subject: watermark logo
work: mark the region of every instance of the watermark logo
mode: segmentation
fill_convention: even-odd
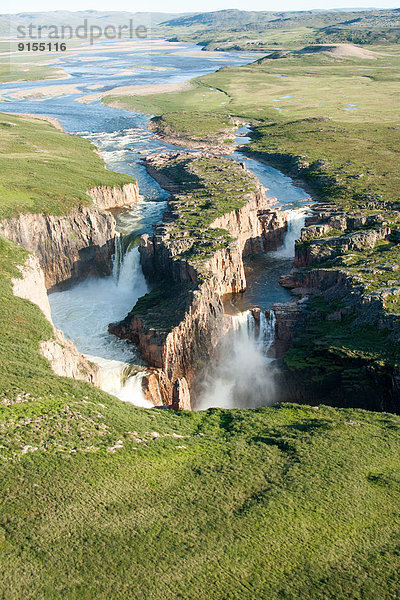
[[[32,24],[26,25],[19,25],[17,28],[17,38],[28,41],[32,40],[39,41],[43,39],[54,40],[71,40],[75,39],[82,40],[88,40],[91,45],[98,40],[138,39],[146,39],[148,36],[148,28],[144,25],[137,25],[131,18],[126,25],[115,25],[109,24],[103,27],[98,25],[90,24],[88,19],[84,19],[83,23],[76,26],[66,25],[36,25]]]

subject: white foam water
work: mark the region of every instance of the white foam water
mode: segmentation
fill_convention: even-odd
[[[152,407],[151,403],[144,398],[141,382],[145,372],[145,366],[140,367],[140,360],[133,345],[125,340],[121,340],[108,332],[109,323],[123,319],[130,311],[139,297],[147,292],[148,288],[142,272],[138,248],[134,248],[123,255],[121,240],[117,235],[113,274],[105,278],[91,278],[66,291],[51,293],[49,297],[54,324],[73,342],[80,351],[101,368],[101,388],[123,400],[139,406]]]
[[[218,359],[206,375],[203,388],[196,403],[196,410],[204,410],[211,407],[232,408],[253,408],[273,404],[275,396],[274,369],[270,358],[266,355],[274,340],[275,330],[275,314],[270,310],[268,317],[261,311],[258,326],[251,311],[245,311],[232,317],[232,328],[225,337],[221,345]]]
[[[270,255],[279,258],[294,258],[295,252],[295,242],[300,237],[302,228],[304,227],[306,217],[310,211],[308,207],[301,207],[300,209],[287,210],[287,230],[283,245]]]

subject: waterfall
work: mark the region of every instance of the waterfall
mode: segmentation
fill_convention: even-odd
[[[283,245],[270,255],[279,258],[293,258],[295,251],[295,241],[300,237],[302,228],[304,227],[306,217],[309,213],[309,208],[303,207],[299,209],[287,210],[287,230]]]
[[[203,410],[211,407],[234,408],[253,408],[273,404],[275,398],[274,369],[267,354],[274,340],[275,324],[275,314],[270,310],[267,317],[264,312],[260,310],[260,320],[259,329],[251,311],[246,311],[232,317],[232,327],[222,342],[216,363],[211,366],[205,377],[204,384],[196,404],[196,410]]]
[[[108,323],[123,319],[130,311],[138,299],[149,290],[141,268],[139,251],[137,247],[128,250],[125,254],[121,238],[118,234],[116,238],[113,274],[105,278],[90,278],[67,290],[50,294],[49,298],[54,323],[75,344],[79,351],[86,355],[91,361],[99,365],[101,370],[101,388],[122,400],[141,406],[148,407],[153,405],[144,397],[141,384],[146,369],[133,344],[126,340],[120,340],[108,332]]]
[[[258,342],[262,347],[265,353],[270,349],[274,341],[275,335],[275,331],[276,319],[274,311],[270,310],[268,313],[268,319],[264,311],[260,311],[260,320]]]
[[[139,371],[134,372],[133,366],[124,362],[104,359],[101,362],[102,367],[101,372],[101,389],[117,397],[123,401],[130,402],[137,406],[146,408],[150,408],[154,405],[144,397],[142,386],[142,382],[145,372]]]
[[[121,236],[119,232],[115,232],[115,251],[113,259],[113,275],[118,281],[121,265],[124,257],[124,253],[123,248]]]

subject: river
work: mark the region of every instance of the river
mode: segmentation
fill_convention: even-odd
[[[249,63],[255,57],[240,53],[200,53],[198,46],[156,42],[144,51],[141,43],[135,48],[130,41],[125,50],[113,48],[111,41],[106,47],[94,45],[95,56],[87,53],[62,56],[55,62],[69,74],[68,84],[75,86],[72,92],[41,98],[16,98],[14,93],[61,85],[61,80],[0,84],[0,93],[6,100],[1,107],[4,112],[20,112],[47,115],[58,118],[66,131],[86,138],[96,145],[104,159],[108,169],[134,176],[138,181],[141,197],[138,204],[116,212],[117,229],[121,235],[150,232],[154,224],[162,218],[168,195],[147,173],[141,162],[142,156],[157,152],[181,149],[156,139],[146,127],[150,116],[107,107],[97,100],[87,103],[77,102],[77,98],[123,85],[143,85],[181,82],[228,65],[239,65]],[[290,270],[293,261],[294,245],[304,221],[305,209],[300,208],[309,200],[308,194],[279,171],[258,161],[246,158],[238,151],[232,157],[243,162],[255,174],[282,208],[291,209],[288,232],[282,249],[245,259],[248,288],[238,299],[238,317],[231,343],[233,359],[212,366],[205,380],[205,386],[196,408],[219,405],[227,407],[252,406],[269,403],[273,396],[272,384],[265,384],[269,361],[265,354],[271,335],[264,332],[272,327],[266,322],[262,340],[254,338],[251,322],[247,309],[253,306],[268,310],[273,303],[288,300],[291,295],[278,284],[279,277]],[[87,280],[66,291],[53,293],[49,297],[54,322],[76,345],[79,350],[101,366],[103,389],[123,400],[144,407],[151,406],[141,392],[141,381],[145,366],[133,344],[108,333],[107,324],[124,318],[136,301],[148,289],[141,270],[137,248],[132,248],[126,254],[116,253],[114,272],[110,277]],[[240,401],[247,386],[245,375],[254,382],[252,398]],[[238,372],[245,356],[251,359],[253,369],[248,364],[243,375]],[[237,143],[242,144],[249,140],[238,136]],[[240,129],[237,135],[245,136],[246,130]]]

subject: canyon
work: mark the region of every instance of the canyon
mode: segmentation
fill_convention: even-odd
[[[40,341],[40,353],[50,361],[53,372],[57,375],[85,381],[101,388],[101,369],[78,351],[74,344],[64,336],[63,332],[54,326],[49,301],[48,294],[56,290],[65,289],[90,276],[103,277],[111,273],[115,244],[115,220],[109,209],[118,208],[138,202],[139,194],[137,182],[117,187],[99,186],[88,191],[88,196],[93,200],[93,205],[74,210],[71,214],[59,216],[39,214],[22,214],[17,217],[0,221],[0,234],[25,248],[29,253],[24,264],[19,267],[21,276],[12,280],[14,295],[30,301],[38,306],[52,326],[54,338]]]
[[[266,197],[265,191],[256,178],[240,163],[206,154],[160,154],[145,161],[148,172],[171,194],[163,222],[155,226],[153,235],[142,235],[139,250],[144,274],[155,288],[138,303],[124,320],[110,325],[110,332],[136,343],[146,361],[155,369],[145,377],[145,390],[153,403],[169,405],[176,409],[193,409],[192,390],[196,388],[207,364],[214,359],[216,348],[223,335],[232,325],[232,319],[224,312],[223,297],[229,294],[237,294],[245,290],[247,282],[242,257],[260,252],[282,243],[286,228],[286,213],[277,208],[272,208],[277,199]],[[210,191],[210,177],[216,175],[213,192],[217,195],[222,184],[225,202],[237,203],[237,207],[207,221],[188,224],[187,214],[194,211],[201,217],[203,204],[217,203]],[[229,189],[226,181],[234,181],[241,177],[238,188]],[[193,199],[200,188],[199,199]]]
[[[124,319],[109,325],[109,331],[119,338],[132,341],[138,348],[146,364],[135,384],[149,405],[167,406],[177,410],[195,408],[204,376],[220,351],[224,337],[233,326],[234,316],[226,311],[226,299],[242,293],[247,286],[244,262],[245,257],[281,249],[288,229],[288,212],[276,206],[276,198],[268,198],[262,185],[243,163],[205,153],[174,153],[155,154],[144,161],[147,172],[170,194],[163,220],[155,226],[152,234],[141,235],[139,246],[140,264],[152,291],[140,298]],[[279,282],[293,294],[290,301],[273,304],[273,340],[267,353],[275,362],[276,392],[273,400],[319,403],[322,399],[344,407],[355,402],[346,379],[346,369],[360,368],[362,372],[362,391],[356,403],[375,409],[397,411],[400,392],[400,374],[397,367],[374,365],[370,357],[329,355],[330,350],[323,350],[311,366],[303,358],[290,361],[296,346],[315,320],[341,325],[349,321],[391,332],[393,341],[399,340],[400,320],[384,310],[385,297],[400,293],[396,287],[380,293],[369,292],[364,282],[346,266],[347,257],[353,252],[371,251],[394,234],[382,215],[345,214],[324,203],[314,203],[312,214],[307,217],[295,250],[293,270]],[[65,290],[90,277],[108,277],[113,269],[116,233],[115,219],[110,210],[139,202],[138,183],[112,188],[101,186],[88,191],[94,205],[74,210],[70,215],[22,215],[0,222],[0,232],[32,253],[21,270],[22,280],[14,279],[14,293],[37,304],[52,324],[47,292]],[[102,386],[101,368],[85,356],[53,325],[54,338],[41,342],[41,352],[50,362],[55,373]],[[324,314],[314,305],[317,298],[338,305]],[[260,322],[260,310],[251,309],[256,329]],[[121,237],[119,244],[126,249],[127,245]],[[265,311],[265,318],[270,319],[270,311]]]
[[[0,234],[18,244],[36,256],[44,273],[46,289],[52,291],[68,287],[89,276],[105,276],[111,272],[115,233],[115,221],[111,213],[106,211],[111,208],[118,208],[137,202],[139,197],[139,192],[137,182],[119,187],[121,188],[101,186],[88,190],[88,194],[93,202],[93,206],[83,206],[68,215],[22,214],[17,217],[0,221]]]

